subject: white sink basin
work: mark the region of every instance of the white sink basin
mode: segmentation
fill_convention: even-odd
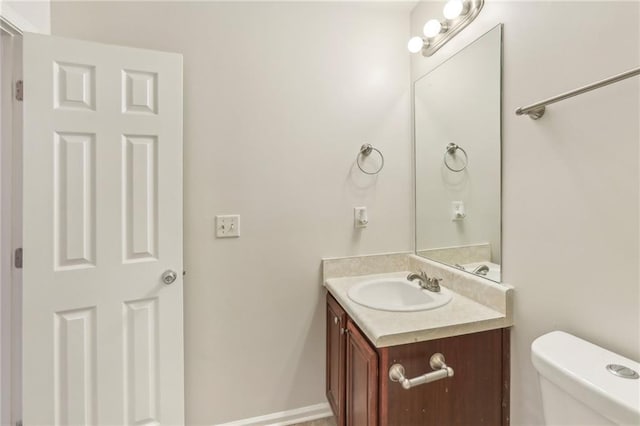
[[[360,305],[375,309],[389,311],[418,311],[434,309],[446,305],[452,298],[452,293],[445,288],[441,287],[441,291],[437,293],[422,289],[417,283],[411,282],[403,278],[381,278],[360,283],[355,285],[349,289],[348,294],[349,298]]]

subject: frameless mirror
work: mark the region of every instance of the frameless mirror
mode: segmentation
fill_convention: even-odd
[[[416,194],[416,254],[500,282],[501,246],[501,93],[502,25],[498,25],[414,83],[415,186]]]

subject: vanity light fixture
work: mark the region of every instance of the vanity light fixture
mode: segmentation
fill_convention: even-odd
[[[448,20],[453,20],[459,17],[468,13],[469,9],[469,2],[464,0],[449,0],[445,5],[443,9],[443,13],[444,17]]]
[[[422,52],[423,56],[430,57],[459,32],[473,21],[479,13],[484,4],[484,0],[449,0],[443,8],[444,22],[437,19],[432,19],[426,22],[423,29],[425,38],[418,37],[414,37],[409,40],[408,46],[408,50],[412,53]]]
[[[425,40],[424,40],[420,37],[417,37],[417,36],[410,39],[407,46],[410,53],[417,53],[421,51],[422,50],[425,43]]]
[[[435,37],[441,33],[446,32],[447,28],[447,25],[442,23],[436,19],[432,19],[427,21],[423,28],[423,32],[425,36],[430,39]]]

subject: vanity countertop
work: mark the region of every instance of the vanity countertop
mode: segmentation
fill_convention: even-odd
[[[392,312],[373,309],[357,304],[348,297],[348,290],[355,285],[362,282],[378,278],[406,278],[408,271],[356,276],[340,278],[330,278],[325,281],[324,285],[345,310],[352,319],[376,347],[385,347],[412,343],[507,327],[512,325],[511,316],[493,309],[459,293],[452,289],[444,281],[440,284],[453,292],[453,298],[447,305],[432,310],[412,312]],[[505,298],[509,294],[505,291]]]

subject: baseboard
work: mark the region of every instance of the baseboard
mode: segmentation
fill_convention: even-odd
[[[328,403],[323,403],[275,413],[262,416],[244,419],[228,423],[214,425],[217,426],[285,426],[314,420],[332,416],[332,412]]]

